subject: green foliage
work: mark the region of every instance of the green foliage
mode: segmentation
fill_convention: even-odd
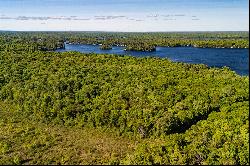
[[[100,49],[104,50],[108,50],[112,49],[112,46],[111,46],[107,44],[102,44],[100,47]]]
[[[136,143],[132,140],[118,136],[117,136],[115,132],[111,130],[107,130],[90,128],[80,128],[76,126],[64,127],[66,126],[51,124],[47,125],[38,121],[34,118],[26,116],[16,110],[15,109],[15,104],[8,104],[0,101],[0,165],[45,165],[58,165],[62,164],[73,165],[89,165],[112,164],[119,164],[119,162],[127,153],[131,153]]]
[[[248,102],[242,102],[238,103],[233,103],[230,109],[225,110],[223,106],[221,111],[211,113],[207,119],[199,122],[188,130],[183,134],[177,134],[171,135],[158,142],[154,140],[147,144],[143,143],[136,150],[133,154],[128,155],[126,159],[122,161],[126,164],[193,164],[200,164],[205,165],[210,164],[217,165],[221,164],[226,165],[245,165],[249,163],[249,133],[248,129],[249,127],[248,120],[249,114],[248,110],[249,104]]]
[[[10,80],[2,88],[0,92],[1,99],[16,102],[20,110],[24,112],[34,114],[46,121],[50,121],[56,118],[66,121],[80,115],[84,117],[85,125],[98,126],[117,127],[123,133],[132,132],[130,133],[148,136],[158,136],[172,133],[181,132],[201,119],[206,118],[208,114],[219,109],[221,105],[233,102],[239,98],[237,93],[241,93],[244,101],[248,100],[248,86],[247,81],[238,76],[234,72],[222,69],[210,69],[203,65],[189,65],[181,63],[173,63],[168,60],[163,60],[156,58],[141,58],[125,57],[110,55],[105,55],[70,53],[47,53],[37,52],[31,55],[22,52],[23,55],[14,53],[9,56],[3,54],[3,60],[6,64],[1,73],[4,77],[4,80]],[[19,61],[12,62],[13,57],[15,59],[19,58]],[[235,78],[233,79],[225,79],[224,77]]]
[[[16,128],[7,126],[13,123],[24,123],[26,117],[40,123],[44,123],[49,126],[60,125],[71,127],[78,127],[94,129],[111,130],[126,138],[134,138],[140,142],[133,152],[123,157],[117,157],[116,153],[111,154],[108,160],[94,161],[90,163],[131,164],[243,164],[249,164],[249,132],[248,128],[249,122],[249,77],[241,77],[227,67],[221,68],[209,68],[204,65],[177,63],[171,62],[170,60],[150,57],[144,58],[137,58],[129,56],[124,56],[100,54],[83,54],[76,52],[67,52],[63,53],[43,51],[28,51],[11,39],[11,49],[0,51],[0,104],[7,103],[14,108],[0,107],[0,114],[7,113],[0,118],[1,132],[9,128],[16,136],[9,137],[13,139],[18,138],[27,139],[22,146],[30,155],[36,152],[50,147],[45,138],[33,139],[42,133],[36,130],[34,126],[25,128]],[[0,155],[5,161],[0,163],[20,164],[25,161],[19,153],[14,153],[11,158],[7,157],[14,147],[13,143],[0,137]],[[56,158],[57,164],[69,163],[73,154],[69,156],[65,155]],[[86,147],[87,154],[96,154],[98,149]],[[12,115],[13,110],[18,113]],[[6,115],[9,119],[4,118]],[[21,118],[17,118],[19,114]]]
[[[131,43],[127,45],[125,49],[125,50],[130,51],[155,51],[156,49],[156,47],[154,45],[146,43]]]
[[[65,35],[69,43],[82,44],[103,44],[108,43],[109,45],[113,45],[126,46],[126,50],[149,51],[153,51],[155,46],[160,46],[177,47],[182,46],[187,47],[185,46],[191,47],[189,46],[198,47],[204,47],[209,48],[207,47],[218,48],[249,48],[249,37],[248,32],[199,32],[201,33],[195,32],[178,32],[180,33],[173,32],[165,33],[161,32],[147,33],[125,33],[119,32],[121,33],[101,32],[90,32],[80,33],[75,32],[71,33],[66,33],[62,34],[65,38]]]
[[[85,44],[103,45],[99,48],[104,49],[109,49],[113,46],[125,46],[125,50],[146,51],[154,51],[156,46],[179,47],[188,47],[217,48],[249,48],[249,32],[204,32],[200,33],[196,32],[162,33],[164,32],[146,33],[132,33],[90,32],[0,32],[0,50],[4,50],[8,51],[12,50],[19,51],[26,51],[33,52],[38,50],[43,51],[52,51],[62,47],[62,50],[65,46],[64,43]]]

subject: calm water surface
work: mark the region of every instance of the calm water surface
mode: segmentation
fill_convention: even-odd
[[[183,47],[156,47],[156,51],[154,52],[127,51],[123,51],[124,47],[114,46],[113,45],[112,50],[101,50],[98,45],[69,44],[65,44],[65,49],[58,49],[57,51],[61,52],[70,51],[78,51],[84,53],[89,53],[112,54],[129,55],[139,57],[152,56],[171,59],[173,61],[179,62],[183,62],[195,64],[205,64],[211,67],[221,67],[226,66],[235,71],[240,75],[249,76],[249,49],[238,49],[216,48],[205,48]]]

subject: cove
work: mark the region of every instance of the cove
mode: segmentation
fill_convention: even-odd
[[[124,47],[118,46],[113,46],[111,50],[101,50],[99,45],[75,44],[65,44],[65,49],[57,49],[56,51],[60,52],[71,51],[76,51],[84,53],[110,54],[127,55],[138,57],[142,57],[151,56],[163,58],[168,58],[173,61],[178,62],[182,62],[194,64],[204,64],[210,67],[219,67],[227,66],[238,74],[242,76],[249,76],[249,49],[241,49],[219,48],[206,48],[184,47],[156,47],[156,51],[152,52],[132,51],[124,51]]]

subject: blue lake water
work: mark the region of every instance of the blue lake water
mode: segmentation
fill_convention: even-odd
[[[111,50],[101,50],[98,45],[73,44],[65,44],[65,49],[57,49],[56,51],[60,52],[71,51],[78,51],[84,53],[91,53],[110,54],[129,55],[137,57],[153,56],[163,58],[168,58],[173,61],[180,62],[190,63],[195,64],[205,64],[210,67],[221,67],[226,66],[235,71],[237,74],[247,76],[249,75],[249,49],[241,49],[219,48],[205,48],[183,47],[156,47],[156,52],[127,51],[123,51],[124,47],[117,46],[113,46]]]

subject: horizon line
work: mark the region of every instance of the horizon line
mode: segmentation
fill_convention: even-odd
[[[116,32],[133,33],[147,33],[164,32],[249,32],[249,30],[229,30],[231,31],[225,30],[202,30],[196,31],[196,30],[180,31],[104,31],[92,30],[94,31],[90,30],[37,30],[39,31],[35,30],[0,30],[0,32]]]

